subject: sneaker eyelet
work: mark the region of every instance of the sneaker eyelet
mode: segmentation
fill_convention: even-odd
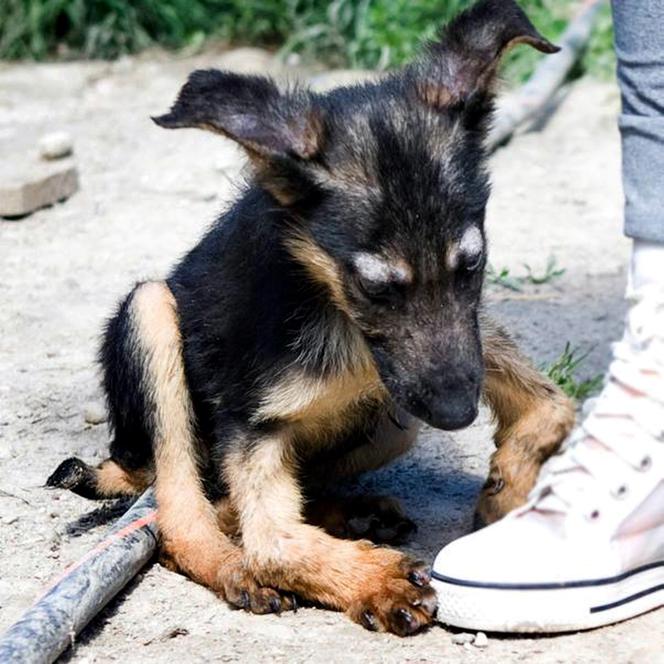
[[[644,456],[639,465],[639,470],[643,472],[648,471],[652,466],[652,459],[649,455],[645,455],[647,456]]]
[[[619,499],[622,499],[626,497],[629,493],[629,489],[627,485],[623,484],[618,487],[613,492],[612,490],[612,494],[615,498]]]

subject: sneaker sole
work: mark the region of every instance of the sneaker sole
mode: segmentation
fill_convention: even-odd
[[[501,632],[534,633],[571,631],[595,628],[624,620],[664,605],[664,560],[640,567],[612,578],[552,584],[506,584],[473,582],[449,577],[433,572],[432,584],[439,596],[438,620],[443,623],[465,629]]]

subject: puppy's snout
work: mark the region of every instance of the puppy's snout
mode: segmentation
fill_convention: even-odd
[[[477,416],[481,388],[482,376],[481,369],[471,368],[463,372],[446,372],[427,382],[417,394],[410,394],[409,405],[412,414],[436,428],[447,430],[454,430],[463,428],[471,424]]]

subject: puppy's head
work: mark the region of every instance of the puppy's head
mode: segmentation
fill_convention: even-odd
[[[282,92],[269,79],[210,70],[193,72],[170,112],[154,120],[163,127],[199,127],[218,132],[242,144],[251,159],[258,182],[288,211],[283,237],[290,251],[363,333],[387,390],[402,407],[437,428],[454,429],[468,425],[475,418],[483,374],[478,319],[482,275],[486,260],[484,216],[489,190],[483,145],[492,109],[492,87],[500,56],[515,43],[526,43],[546,53],[557,49],[544,39],[512,0],[482,0],[450,23],[419,61],[378,83],[339,89],[322,96],[300,89]]]

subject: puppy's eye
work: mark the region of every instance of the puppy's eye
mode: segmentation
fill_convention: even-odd
[[[362,293],[366,298],[374,302],[384,304],[388,304],[394,299],[395,291],[393,283],[367,279],[358,274],[357,282]]]
[[[462,254],[461,261],[461,265],[462,269],[470,272],[474,272],[478,270],[481,266],[483,262],[484,256],[483,251],[477,251],[479,252],[467,253]]]

